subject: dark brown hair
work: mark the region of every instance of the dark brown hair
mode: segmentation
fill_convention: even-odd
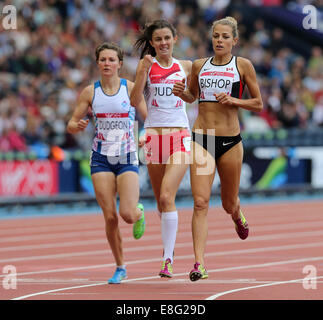
[[[96,61],[98,61],[100,54],[100,52],[106,49],[110,49],[116,51],[119,59],[119,61],[123,61],[123,51],[118,45],[114,43],[105,42],[96,47],[95,53]]]
[[[137,51],[141,50],[140,58],[143,58],[145,54],[149,54],[153,56],[156,56],[156,52],[155,50],[151,45],[149,41],[151,41],[153,33],[156,29],[160,29],[167,28],[171,30],[173,37],[177,36],[176,35],[176,30],[172,24],[165,20],[156,20],[151,23],[146,24],[144,28],[137,41],[136,41],[134,46]]]

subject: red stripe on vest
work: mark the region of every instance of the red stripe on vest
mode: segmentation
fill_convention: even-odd
[[[100,118],[126,118],[128,117],[128,113],[99,113],[95,115],[97,116],[95,117]]]

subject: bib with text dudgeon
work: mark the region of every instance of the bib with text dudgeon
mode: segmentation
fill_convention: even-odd
[[[95,84],[95,90],[92,105],[92,109],[95,120],[95,135],[91,149],[107,156],[119,156],[136,151],[136,147],[134,135],[135,108],[130,105],[130,100],[128,94],[126,79],[120,79],[120,87],[117,93],[113,95],[108,95],[103,92],[101,85],[98,80]]]

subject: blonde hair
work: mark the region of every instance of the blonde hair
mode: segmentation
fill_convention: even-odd
[[[214,31],[215,26],[219,24],[223,25],[227,25],[231,27],[232,29],[233,38],[237,38],[239,37],[238,28],[237,20],[234,18],[230,16],[227,16],[227,17],[217,20],[214,21],[212,25],[212,31]]]

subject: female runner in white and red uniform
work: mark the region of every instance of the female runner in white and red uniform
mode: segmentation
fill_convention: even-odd
[[[118,72],[123,62],[123,52],[118,46],[112,43],[104,43],[96,48],[96,60],[100,73],[101,79],[83,89],[81,93],[75,110],[67,126],[67,130],[71,133],[76,133],[86,128],[90,120],[83,119],[87,114],[90,106],[95,120],[95,136],[93,140],[91,157],[90,162],[92,179],[97,201],[103,212],[105,222],[106,236],[109,243],[117,265],[114,275],[107,282],[111,284],[117,284],[127,277],[124,261],[122,239],[118,224],[118,220],[116,200],[116,193],[119,193],[119,214],[126,223],[133,224],[133,235],[135,239],[139,239],[145,231],[145,220],[143,204],[138,204],[139,194],[138,160],[134,135],[134,125],[136,108],[141,114],[142,118],[146,118],[147,110],[143,96],[135,109],[131,104],[129,96],[134,85],[131,81],[119,77]]]
[[[194,201],[194,210],[192,220],[192,230],[195,259],[194,267],[190,274],[190,279],[194,281],[207,278],[208,274],[204,265],[204,253],[208,231],[207,216],[211,191],[216,168],[220,178],[222,207],[231,216],[240,239],[247,239],[249,231],[247,222],[240,209],[239,192],[240,177],[243,158],[243,149],[238,116],[238,110],[241,108],[255,112],[261,111],[263,106],[255,71],[250,60],[232,55],[232,47],[238,42],[238,32],[236,20],[230,16],[212,23],[212,42],[215,55],[209,58],[199,59],[193,62],[192,75],[189,89],[185,90],[185,86],[181,83],[175,83],[173,93],[187,102],[192,102],[199,98],[199,113],[192,130],[192,149],[191,182]],[[251,99],[241,99],[244,85],[247,85]]]
[[[192,61],[178,60],[173,57],[173,46],[177,39],[175,28],[168,22],[164,20],[158,20],[146,26],[142,34],[137,41],[135,45],[137,49],[141,49],[141,59],[137,68],[135,84],[131,96],[131,102],[135,107],[140,102],[140,98],[144,92],[148,113],[144,125],[146,133],[144,146],[147,166],[152,186],[157,202],[158,210],[161,217],[161,231],[164,250],[162,268],[159,274],[162,277],[172,277],[173,271],[173,256],[178,224],[178,214],[175,203],[176,194],[181,181],[188,167],[190,150],[190,138],[189,123],[186,112],[186,104],[182,99],[173,95],[172,91],[174,83],[184,79],[187,83],[191,70]]]

